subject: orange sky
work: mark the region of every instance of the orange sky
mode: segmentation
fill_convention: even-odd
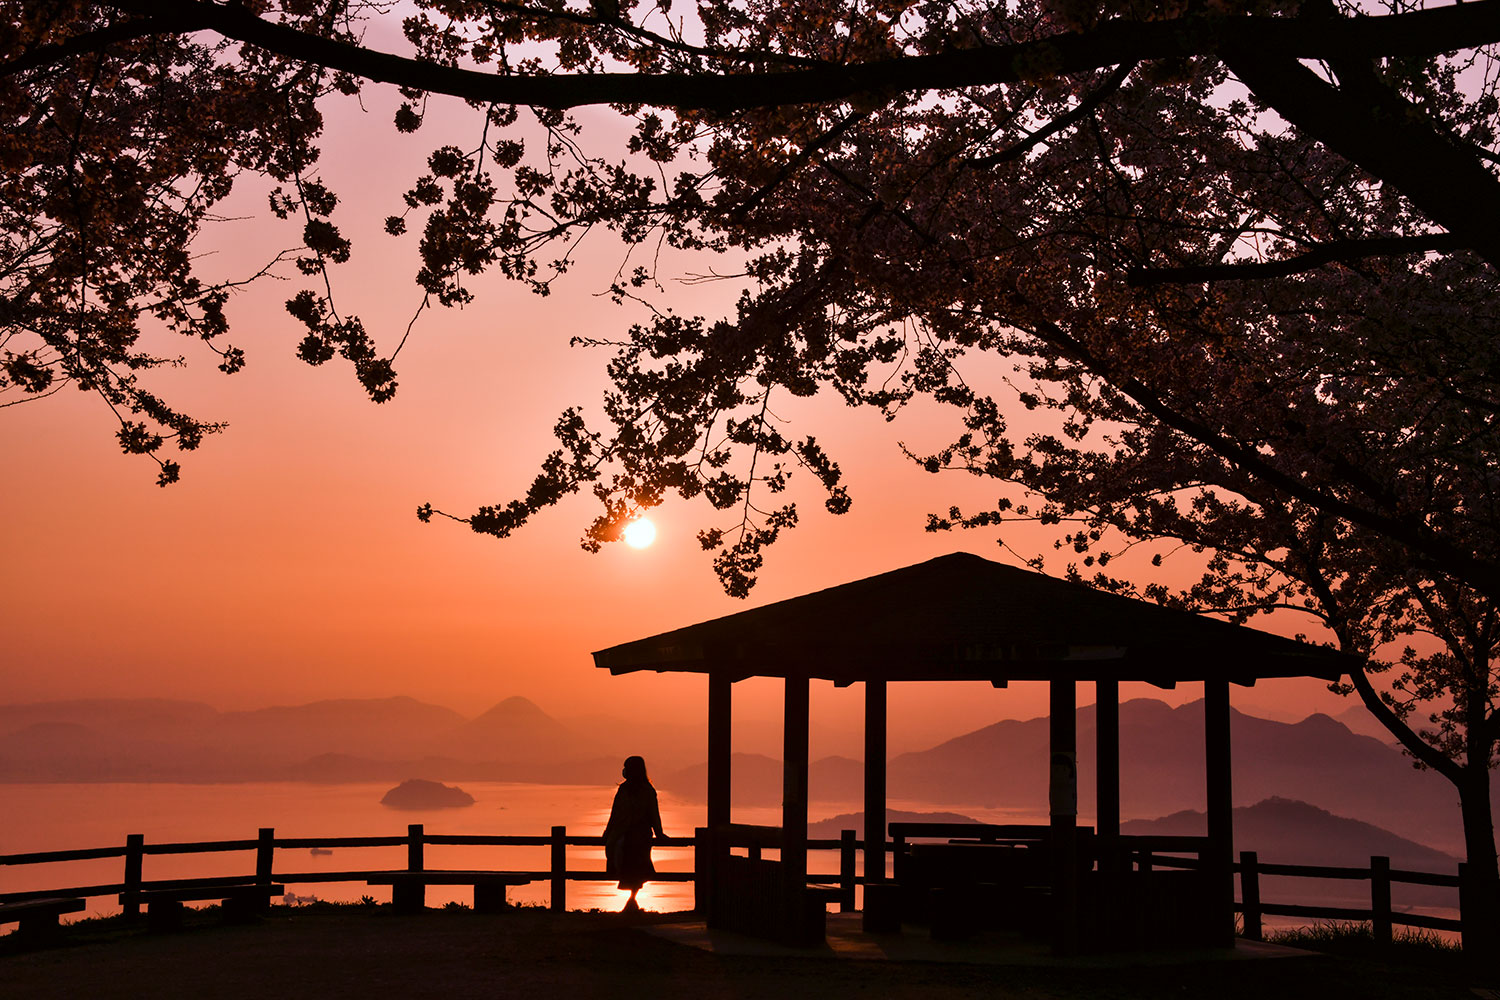
[[[198,417],[229,420],[229,430],[184,459],[181,483],[159,490],[151,462],[119,453],[103,403],[71,390],[37,403],[0,410],[0,523],[6,525],[0,583],[0,702],[100,696],[171,696],[203,700],[224,708],[406,694],[475,715],[507,695],[524,694],[558,717],[584,712],[702,714],[703,681],[654,675],[613,678],[593,668],[587,653],[597,648],[964,549],[1004,559],[990,535],[926,535],[926,512],[994,500],[994,484],[922,473],[899,455],[899,439],[921,447],[945,441],[939,416],[920,413],[891,425],[822,397],[798,408],[819,420],[816,432],[846,473],[856,503],[844,518],[825,514],[814,492],[800,493],[803,524],[775,546],[749,605],[723,596],[693,535],[702,527],[728,524],[703,503],[670,503],[654,514],[659,540],[641,552],[618,544],[593,557],[576,545],[594,510],[592,498],[575,498],[545,513],[515,538],[500,542],[451,523],[419,524],[413,512],[425,500],[459,514],[521,494],[551,444],[550,425],[563,407],[580,403],[596,414],[605,355],[568,348],[570,335],[620,332],[631,316],[600,296],[619,263],[619,249],[597,239],[551,298],[540,299],[496,276],[477,279],[471,308],[425,315],[397,362],[401,390],[383,407],[369,403],[345,365],[311,369],[292,357],[299,334],[281,306],[301,281],[265,282],[231,300],[232,341],[250,354],[246,371],[227,378],[187,342],[163,344],[163,353],[188,352],[191,368],[147,376],[162,394]],[[415,236],[394,240],[378,231],[429,150],[444,141],[474,145],[465,109],[435,113],[415,137],[388,128],[395,93],[370,87],[363,117],[346,104],[335,117],[323,173],[345,200],[335,219],[355,241],[355,259],[335,272],[339,308],[358,314],[389,350],[417,305]],[[1003,691],[901,689],[893,693],[893,746],[961,732],[1003,717],[1043,714],[1046,693],[1037,685]],[[238,273],[298,241],[294,229],[265,216],[263,189],[248,185],[227,214],[256,215],[213,234],[205,273]],[[1346,707],[1314,681],[1235,690],[1236,704],[1294,715]],[[734,288],[669,289],[679,311],[707,311],[732,299]],[[815,690],[814,712],[834,720],[857,712],[860,692]],[[771,715],[770,690],[749,690],[738,710]],[[1140,690],[1176,702],[1199,693]],[[705,262],[683,262],[680,270],[708,270]]]

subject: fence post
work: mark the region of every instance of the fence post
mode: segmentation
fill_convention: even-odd
[[[1243,923],[1243,935],[1246,939],[1259,941],[1263,939],[1262,915],[1261,908],[1257,851],[1241,851],[1240,873]]]
[[[554,912],[564,912],[566,908],[566,887],[567,877],[566,854],[566,826],[552,826],[551,831],[551,882],[550,909]]]
[[[710,881],[708,876],[710,861],[710,841],[708,828],[700,827],[694,829],[694,910],[699,916],[706,917],[708,912]]]
[[[839,902],[839,913],[853,912],[855,908],[856,862],[856,846],[855,831],[850,829],[841,830],[840,857],[840,884],[841,894]]]
[[[259,884],[271,884],[273,880],[274,828],[260,828],[259,832],[256,855],[255,881]]]
[[[408,824],[408,871],[424,871],[424,829],[423,824]]]
[[[1390,945],[1392,941],[1392,914],[1390,868],[1390,858],[1385,856],[1371,856],[1370,861],[1371,887],[1372,935],[1377,945]]]
[[[127,834],[123,886],[123,891],[128,900],[122,907],[123,913],[128,916],[138,916],[140,912],[140,904],[138,896],[142,882],[144,836],[140,834]]]

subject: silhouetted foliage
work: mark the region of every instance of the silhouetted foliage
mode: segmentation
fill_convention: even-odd
[[[475,109],[475,137],[460,145],[443,136],[385,231],[416,235],[423,305],[471,302],[466,276],[494,270],[546,294],[584,232],[606,226],[631,244],[734,253],[747,288],[730,318],[683,316],[665,306],[615,340],[602,419],[570,409],[555,424],[559,444],[525,494],[460,519],[502,538],[563,497],[588,487],[603,505],[583,542],[597,549],[642,508],[699,495],[730,520],[699,535],[727,591],[746,595],[770,545],[800,517],[786,490],[803,471],[834,514],[851,504],[835,455],[778,419],[776,401],[828,391],[892,417],[918,395],[954,406],[962,426],[952,445],[913,456],[931,471],[957,468],[1008,484],[990,511],[950,511],[929,526],[998,528],[1018,519],[1059,526],[1076,573],[1121,590],[1104,567],[1137,540],[1172,539],[1206,556],[1206,573],[1189,594],[1149,593],[1244,618],[1287,605],[1314,614],[1370,666],[1351,683],[1418,760],[1452,779],[1462,795],[1472,864],[1497,887],[1487,776],[1496,740],[1497,559],[1495,265],[1500,262],[1495,0],[1423,9],[1394,3],[1378,14],[1334,2],[1079,5],[1060,1],[742,5],[417,0],[403,24],[409,55],[363,48],[361,18],[388,16],[383,5],[335,0],[235,3],[123,1],[8,5],[1,43],[4,390],[34,398],[69,382],[99,394],[117,413],[124,450],[156,455],[164,484],[178,475],[162,444],[191,448],[219,426],[182,415],[143,386],[140,373],[165,361],[137,347],[147,317],[210,347],[233,372],[244,355],[224,346],[226,286],[197,279],[188,248],[241,171],[272,179],[271,211],[298,227],[294,264],[308,283],[287,305],[306,333],[297,353],[312,365],[343,356],[377,402],[396,391],[396,374],[358,318],[334,308],[330,270],[353,252],[334,220],[337,197],[316,174],[323,101],[380,80],[403,88],[395,131],[420,132],[429,95],[459,96]],[[631,126],[626,148],[592,151],[572,107],[609,103]],[[655,266],[627,263],[612,291],[618,300],[649,297]],[[1005,378],[966,379],[965,369],[984,354],[1009,359]],[[1443,651],[1379,657],[1418,632],[1435,635]],[[1382,693],[1368,675],[1394,669]]]

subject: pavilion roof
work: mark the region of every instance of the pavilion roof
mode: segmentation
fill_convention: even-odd
[[[1168,688],[1178,682],[1223,679],[1247,685],[1260,678],[1307,676],[1337,680],[1353,660],[1333,650],[1001,564],[967,553],[954,553],[900,569],[604,649],[593,653],[596,666],[617,674],[645,670],[726,674],[735,679],[757,676],[823,678],[841,685],[866,680],[986,680],[996,683],[1055,679],[1145,681]]]

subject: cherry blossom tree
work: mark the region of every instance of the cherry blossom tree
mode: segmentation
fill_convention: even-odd
[[[1098,586],[1127,587],[1104,569],[1126,546],[1175,542],[1206,555],[1206,575],[1188,594],[1148,593],[1243,618],[1285,605],[1315,614],[1358,661],[1351,684],[1412,753],[1459,789],[1483,925],[1500,937],[1488,770],[1494,764],[1497,564],[1494,288],[1500,256],[1494,45],[1500,38],[1500,0],[1370,12],[1332,2],[1083,5],[1061,0],[757,4],[539,0],[420,0],[398,8],[346,0],[7,3],[0,29],[0,185],[0,393],[35,399],[70,383],[98,394],[116,413],[122,448],[156,456],[164,485],[179,474],[162,447],[192,448],[217,426],[179,413],[149,390],[144,375],[164,362],[137,347],[144,323],[166,324],[236,370],[244,355],[228,346],[227,281],[203,281],[187,250],[242,173],[271,181],[270,211],[294,228],[287,264],[305,283],[287,302],[309,364],[344,358],[376,402],[396,391],[394,355],[335,302],[337,268],[353,250],[336,223],[338,198],[317,172],[323,114],[375,82],[401,88],[393,129],[420,133],[427,102],[446,94],[473,108],[473,134],[434,137],[426,172],[408,182],[385,226],[392,240],[415,242],[416,284],[437,308],[470,302],[475,274],[492,271],[548,292],[582,233],[606,226],[631,246],[732,254],[744,291],[731,317],[682,316],[658,294],[651,252],[625,262],[612,293],[651,304],[652,319],[600,341],[613,385],[598,417],[579,407],[557,420],[558,446],[524,494],[457,518],[502,538],[569,493],[591,489],[603,508],[583,540],[596,549],[644,507],[701,496],[729,519],[699,535],[729,593],[747,594],[769,544],[798,521],[794,482],[809,479],[834,514],[854,501],[812,428],[794,433],[776,417],[778,400],[826,391],[894,417],[916,396],[953,405],[960,425],[951,446],[912,456],[934,471],[956,468],[994,479],[1002,495],[991,511],[952,511],[931,525],[999,528],[1019,517],[1054,525]],[[596,148],[570,108],[610,105],[631,127],[625,148]],[[407,51],[377,51],[361,43],[368,19],[402,17]],[[990,384],[964,377],[985,357],[1008,359],[1014,371]],[[1051,434],[1011,429],[1024,411],[1055,420]]]

